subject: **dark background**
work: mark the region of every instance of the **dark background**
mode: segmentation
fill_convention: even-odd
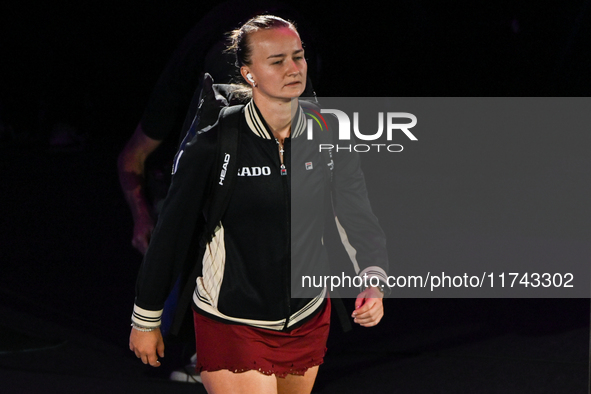
[[[321,54],[322,64],[320,75],[313,75],[318,95],[326,96],[588,96],[591,85],[587,74],[590,64],[588,49],[591,29],[589,3],[584,1],[502,2],[498,1],[480,4],[469,2],[402,1],[391,7],[359,4],[349,7],[331,2],[292,2],[316,32],[315,46]],[[92,133],[93,137],[101,140],[126,137],[139,118],[156,79],[182,37],[216,3],[181,1],[170,3],[153,1],[141,2],[94,1],[47,3],[9,1],[3,3],[0,15],[2,38],[0,70],[2,92],[3,116],[19,133],[33,133],[50,128],[57,122],[65,122]]]
[[[93,336],[122,349],[120,357],[131,357],[126,351],[129,319],[133,301],[133,285],[141,257],[130,245],[132,222],[116,177],[116,158],[139,120],[157,78],[183,35],[213,6],[215,2],[97,1],[65,2],[60,4],[10,1],[0,5],[0,165],[2,170],[0,236],[0,300],[3,307],[49,322],[59,324]],[[470,2],[402,1],[389,6],[335,5],[330,2],[301,1],[294,4],[317,32],[314,44],[321,56],[320,74],[313,76],[317,93],[322,96],[589,96],[590,90],[591,7],[589,1],[491,2],[484,4]],[[508,333],[547,334],[589,327],[589,299],[539,300],[408,299],[390,301],[386,306],[387,320],[371,334],[376,340],[425,332],[435,328],[442,332],[440,340],[416,336],[398,357]],[[580,215],[570,212],[576,224],[558,232],[549,221],[541,221],[548,231],[540,230],[534,211],[525,214],[522,237],[559,233],[580,242],[589,234],[587,189],[579,189],[577,179],[570,179],[564,192],[576,196]],[[404,207],[392,210],[386,200],[374,207],[379,212],[390,212],[410,227],[384,222],[385,230],[403,239],[405,230],[428,233],[425,216],[414,222]],[[436,231],[462,235],[483,231],[479,222],[467,215],[455,223],[439,222]],[[433,191],[403,161],[390,178],[428,194]],[[571,163],[582,176],[580,185],[587,184],[589,171],[578,167],[584,161],[586,137],[564,135],[580,142]],[[487,234],[502,235],[512,221],[488,223]],[[418,251],[428,249],[429,237],[408,239]],[[377,193],[388,183],[368,177],[370,192]],[[337,332],[331,339],[338,344],[350,341]],[[1,326],[12,326],[11,314],[6,314]],[[399,200],[406,204],[421,202],[402,195]],[[525,169],[539,179],[535,165]],[[588,349],[588,342],[575,343],[575,347]],[[518,152],[509,152],[512,161],[518,162]],[[468,187],[456,189],[465,197]],[[403,193],[404,187],[390,186]],[[481,189],[478,199],[487,197]],[[545,147],[553,146],[547,138]]]

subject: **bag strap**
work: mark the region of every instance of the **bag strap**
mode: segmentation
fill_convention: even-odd
[[[216,158],[210,176],[210,182],[207,201],[204,210],[204,215],[206,219],[199,241],[202,246],[213,237],[215,230],[227,208],[237,176],[237,160],[239,152],[240,132],[240,124],[243,105],[224,107],[220,112]],[[171,335],[177,335],[180,331],[185,316],[191,302],[196,280],[201,271],[201,264],[195,263],[185,283],[179,298],[176,312],[170,330]],[[220,180],[223,169],[224,173],[223,180]],[[192,256],[193,261],[198,256]]]
[[[221,108],[219,119],[219,127],[216,160],[211,177],[210,192],[204,211],[206,221],[204,237],[204,241],[209,242],[212,238],[218,225],[228,206],[237,175],[238,169],[237,161],[239,152],[240,138],[240,124],[243,105],[242,105]]]

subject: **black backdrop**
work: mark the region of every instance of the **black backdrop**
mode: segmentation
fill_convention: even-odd
[[[140,258],[130,247],[131,217],[120,193],[116,177],[116,156],[137,124],[156,79],[181,38],[214,4],[200,5],[193,1],[166,2],[146,1],[84,1],[58,4],[11,0],[0,5],[0,116],[13,129],[12,134],[3,134],[2,164],[7,164],[4,183],[10,193],[4,195],[6,211],[2,228],[4,270],[0,283],[4,293],[18,306],[34,305],[37,312],[61,321],[66,317],[92,331],[125,344],[126,327],[102,324],[100,313],[109,313],[112,322],[127,322],[133,298],[133,283]],[[322,66],[316,90],[322,96],[587,96],[591,90],[589,50],[591,18],[589,1],[551,1],[517,5],[512,2],[490,2],[483,6],[470,2],[403,1],[388,5],[368,7],[361,3],[345,6],[341,3],[302,1],[294,3],[318,32],[317,46],[322,56]],[[47,144],[51,128],[58,123],[67,123],[89,136],[88,152],[60,155],[42,150]],[[588,320],[588,302],[554,303],[558,318],[553,320],[557,325],[568,316],[579,322]],[[470,301],[446,304],[441,299],[438,304],[420,303],[444,314]],[[546,305],[522,301],[523,310],[545,312]],[[508,301],[498,301],[499,309],[505,311]],[[510,322],[519,311],[503,317]],[[406,304],[408,313],[418,304]],[[577,314],[569,313],[573,305]],[[97,282],[101,293],[95,293]]]
[[[591,67],[588,49],[591,45],[591,12],[588,0],[569,1],[520,2],[496,1],[483,4],[471,2],[401,1],[394,4],[369,6],[361,2],[348,6],[341,2],[291,1],[314,29],[317,37],[315,44],[322,56],[322,65],[316,88],[320,96],[582,96],[590,94],[591,83],[586,73]],[[128,136],[140,116],[150,92],[160,72],[181,38],[217,2],[97,1],[65,2],[57,4],[53,2],[9,1],[0,5],[0,81],[3,118],[17,131],[43,134],[56,123],[64,122],[89,131],[98,139]]]

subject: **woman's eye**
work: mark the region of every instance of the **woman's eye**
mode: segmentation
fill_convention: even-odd
[[[273,64],[280,64],[281,62],[281,60],[277,61],[272,63]]]

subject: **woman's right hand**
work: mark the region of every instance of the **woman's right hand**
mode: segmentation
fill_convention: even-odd
[[[140,331],[133,328],[131,330],[129,344],[130,350],[134,352],[137,357],[141,359],[144,364],[149,364],[154,367],[160,367],[160,361],[158,361],[158,357],[164,357],[164,344],[160,328],[153,331]]]

